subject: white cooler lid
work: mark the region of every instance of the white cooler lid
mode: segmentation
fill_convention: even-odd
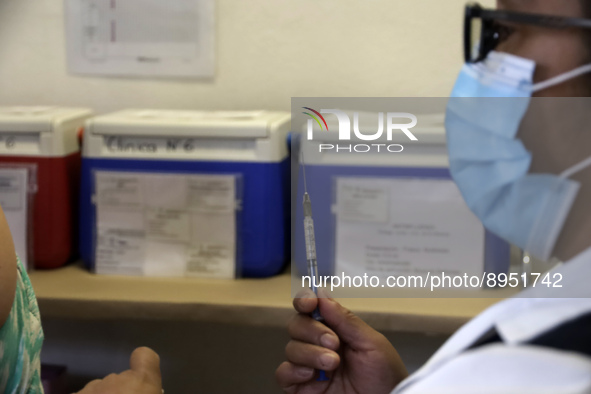
[[[54,130],[55,126],[72,120],[89,116],[91,111],[87,109],[73,108],[67,108],[44,106],[34,106],[32,107],[24,106],[12,107],[0,107],[0,132],[22,132],[29,133],[50,132]]]
[[[241,139],[242,138],[264,138],[269,136],[269,127],[271,123],[276,121],[285,115],[276,112],[260,111],[191,111],[130,109],[93,118],[91,122],[92,126],[89,131],[93,134],[104,135],[169,136],[214,137]]]

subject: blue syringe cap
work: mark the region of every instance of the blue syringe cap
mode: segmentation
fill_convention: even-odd
[[[319,375],[317,381],[321,382],[328,381],[330,380],[325,371],[321,370],[319,370]]]

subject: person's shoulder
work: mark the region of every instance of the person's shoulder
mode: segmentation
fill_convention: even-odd
[[[495,343],[467,351],[446,360],[423,377],[401,392],[405,394],[432,392],[452,392],[456,394],[479,392],[485,386],[488,392],[505,392],[536,393],[547,391],[548,387],[556,388],[556,392],[585,393],[591,392],[591,358],[580,354],[549,348],[531,345],[508,346],[502,343]]]
[[[15,296],[17,283],[17,259],[11,235],[2,210],[0,208],[0,327],[2,327],[8,318],[12,308]]]

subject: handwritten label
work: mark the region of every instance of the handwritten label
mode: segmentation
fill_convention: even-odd
[[[339,220],[382,223],[388,222],[390,209],[389,205],[390,187],[385,181],[376,180],[369,182],[363,182],[356,179],[350,180],[344,178],[338,180],[338,195],[339,199],[338,203],[339,215]]]
[[[0,153],[7,154],[32,154],[41,152],[40,141],[40,134],[36,133],[2,133],[0,136]]]
[[[144,137],[104,136],[102,149],[104,155],[119,155],[123,154],[127,155],[144,156],[164,156],[174,154],[191,157],[199,152],[212,152],[216,150],[225,150],[243,151],[253,150],[257,141],[251,140],[238,141],[232,140],[220,140],[213,137],[209,138],[178,138]]]

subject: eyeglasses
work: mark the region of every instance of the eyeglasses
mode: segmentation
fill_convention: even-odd
[[[464,45],[465,59],[467,63],[475,63],[485,60],[488,54],[492,51],[511,34],[513,29],[508,25],[501,24],[499,21],[521,24],[525,24],[559,29],[572,28],[578,28],[591,29],[591,19],[575,18],[497,10],[485,9],[476,3],[470,3],[466,7],[464,34]]]

